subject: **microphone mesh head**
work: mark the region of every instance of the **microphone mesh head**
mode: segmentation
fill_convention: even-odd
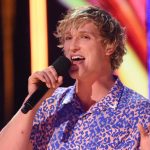
[[[55,69],[58,75],[65,76],[68,72],[70,68],[71,64],[71,62],[68,58],[64,56],[60,56],[57,60],[56,58],[56,62],[55,60],[54,63],[52,65]]]

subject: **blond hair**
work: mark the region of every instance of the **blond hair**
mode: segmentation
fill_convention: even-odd
[[[112,69],[113,70],[117,69],[119,67],[123,60],[123,55],[126,54],[125,41],[126,37],[125,30],[116,19],[109,14],[109,13],[104,10],[100,9],[99,7],[91,6],[86,6],[77,9],[69,10],[62,20],[59,21],[58,24],[55,35],[59,40],[60,44],[59,47],[63,47],[64,39],[64,35],[66,31],[67,30],[73,28],[71,27],[75,27],[77,28],[86,23],[89,21],[91,21],[96,25],[100,35],[102,39],[101,43],[105,46],[107,46],[107,44],[113,44],[115,48],[115,50],[111,56],[110,57],[110,61]]]

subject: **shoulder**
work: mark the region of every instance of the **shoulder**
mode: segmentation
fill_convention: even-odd
[[[150,122],[150,100],[149,100],[140,94],[131,89],[127,87],[124,87],[124,89],[121,100],[121,104],[125,105],[124,106],[125,112],[128,112],[129,116],[131,116],[132,119],[133,117],[138,119],[138,122],[142,122],[145,123],[143,122],[147,123]]]
[[[66,96],[67,95],[72,95],[72,94],[71,90],[72,92],[74,88],[74,86],[71,86],[67,87],[58,87],[54,92],[51,97],[47,98],[44,102],[44,104],[48,104],[48,105],[55,102],[58,103],[60,103]]]
[[[38,117],[42,116],[41,115],[44,117],[49,116],[54,114],[58,106],[64,98],[65,97],[67,96],[65,95],[69,95],[71,90],[72,90],[74,86],[71,86],[67,87],[58,87],[54,92],[49,98],[45,99],[40,107],[37,112]],[[42,115],[43,113],[45,115]]]
[[[133,90],[125,86],[124,87],[124,88],[122,96],[129,104],[131,103],[137,105],[141,104],[142,103],[147,103],[149,106],[150,102],[147,98],[146,98],[140,94]]]

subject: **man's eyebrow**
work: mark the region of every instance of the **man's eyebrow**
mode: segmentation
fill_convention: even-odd
[[[79,31],[79,33],[85,33],[95,35],[94,32],[86,31]]]
[[[87,34],[91,35],[95,37],[99,36],[98,32],[86,31],[79,31],[80,34]]]
[[[98,36],[98,33],[93,32],[84,30],[83,31],[79,31],[79,34],[89,34],[93,36]],[[66,31],[64,35],[71,35],[71,32],[69,30],[67,33]]]
[[[68,31],[69,32],[65,32],[64,35],[70,35],[72,33]]]

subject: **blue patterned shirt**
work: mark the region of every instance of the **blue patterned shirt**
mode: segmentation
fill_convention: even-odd
[[[33,127],[31,135],[31,140],[33,144],[34,150],[99,150],[139,150],[140,135],[137,126],[137,122],[141,123],[146,128],[148,123],[150,120],[150,102],[146,99],[137,93],[130,89],[124,86],[118,78],[117,78],[114,85],[106,96],[90,107],[90,109],[85,112],[80,102],[80,101],[75,92],[75,85],[66,88],[60,87],[54,92],[52,96],[43,102],[36,115],[33,123]]]

